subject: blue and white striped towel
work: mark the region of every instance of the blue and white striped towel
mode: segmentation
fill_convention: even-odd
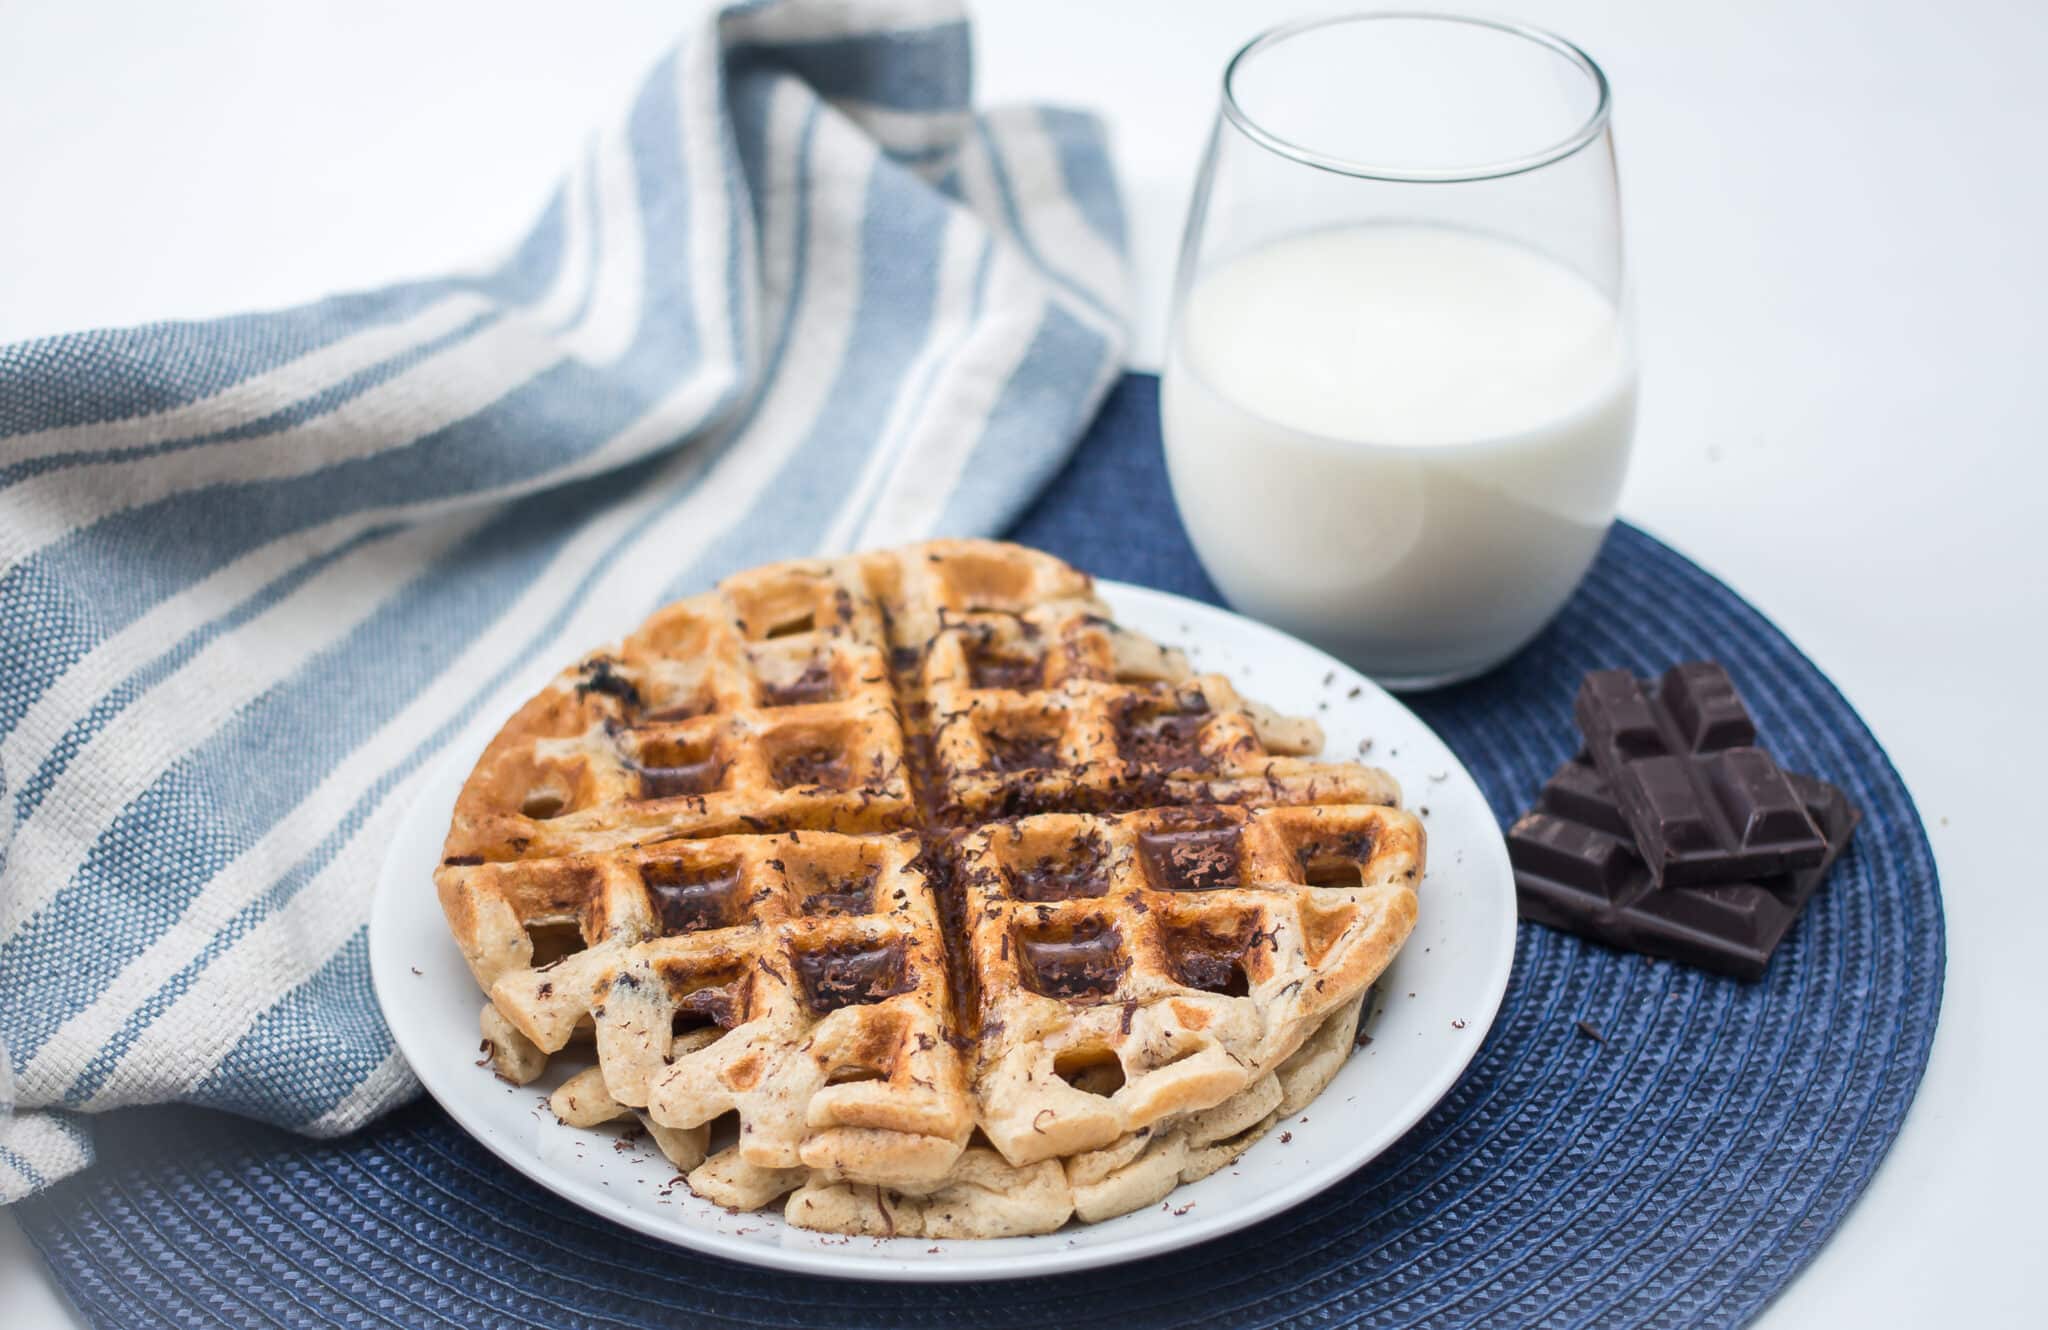
[[[343,297],[280,313],[55,338],[0,348],[0,1007],[19,1111],[0,1125],[0,1201],[19,1198],[90,1161],[86,1112],[167,1100],[216,1105],[315,1134],[341,1134],[400,1102],[417,1088],[375,1010],[363,925],[383,846],[440,749],[468,725],[505,714],[564,659],[726,572],[773,558],[1004,527],[1062,461],[1119,367],[1124,274],[1121,214],[1099,125],[1085,115],[1041,109],[971,111],[969,31],[956,3],[783,0],[716,14],[653,71],[619,125],[600,135],[515,253],[492,272]]]

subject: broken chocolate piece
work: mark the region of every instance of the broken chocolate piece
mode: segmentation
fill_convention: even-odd
[[[1744,882],[1695,887],[1657,885],[1630,840],[1628,825],[1617,802],[1588,761],[1574,758],[1551,777],[1533,810],[1513,824],[1507,836],[1522,917],[1614,946],[1752,980],[1760,977],[1773,953],[1848,842],[1861,815],[1839,788],[1811,777],[1789,773],[1785,779],[1827,838],[1823,862],[1796,872]]]
[[[1594,766],[1614,795],[1640,856],[1657,882],[1674,886],[1737,882],[1819,865],[1827,855],[1827,840],[1772,757],[1756,745],[1756,728],[1724,669],[1710,662],[1692,662],[1668,669],[1653,692],[1625,670],[1596,671],[1585,677],[1574,710]]]

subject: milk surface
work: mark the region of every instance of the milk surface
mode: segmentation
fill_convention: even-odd
[[[1384,680],[1415,683],[1474,673],[1504,658],[1542,627],[1586,571],[1612,518],[1632,439],[1637,379],[1624,324],[1614,304],[1585,277],[1531,250],[1480,234],[1425,226],[1376,225],[1320,231],[1289,238],[1211,268],[1184,298],[1163,382],[1161,409],[1174,496],[1206,568],[1233,605],[1323,646]]]

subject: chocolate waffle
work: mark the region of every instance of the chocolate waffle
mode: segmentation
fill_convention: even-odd
[[[1236,1156],[1299,1088],[1335,1072],[1329,1037],[1413,926],[1424,839],[1389,776],[1355,764],[1314,761],[1320,728],[1244,701],[1221,676],[1192,674],[1184,657],[1113,624],[1087,577],[1046,554],[991,542],[944,542],[839,559],[771,564],[658,612],[624,642],[569,669],[517,712],[486,749],[458,799],[436,884],[453,932],[489,1000],[482,1026],[502,1074],[524,1082],[572,1040],[592,1040],[599,1065],[556,1092],[557,1114],[583,1126],[638,1113],[701,1196],[749,1209],[787,1195],[790,1220],[815,1227],[957,1236],[1046,1231],[1074,1214],[1097,1219]]]

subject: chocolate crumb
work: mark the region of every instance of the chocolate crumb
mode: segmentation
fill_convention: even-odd
[[[642,705],[642,700],[636,687],[631,681],[615,672],[616,661],[604,656],[598,656],[584,664],[581,671],[584,677],[576,686],[575,693],[579,700],[592,692],[613,697],[629,710],[638,711]]]
[[[1290,1144],[1293,1138],[1292,1131],[1284,1131],[1279,1138],[1281,1144]]]

